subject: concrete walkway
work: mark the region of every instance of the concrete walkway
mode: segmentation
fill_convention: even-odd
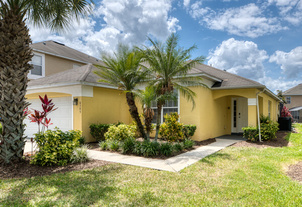
[[[241,141],[240,139],[234,139],[230,136],[226,137],[216,138],[216,142],[209,144],[210,145],[200,147],[196,149],[179,155],[165,160],[145,158],[136,156],[123,155],[115,153],[105,152],[102,151],[88,150],[88,156],[92,159],[101,160],[131,165],[143,167],[165,171],[175,172],[179,172],[179,171],[212,154],[223,149],[228,146]]]

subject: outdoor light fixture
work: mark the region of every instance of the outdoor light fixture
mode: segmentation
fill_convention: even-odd
[[[73,103],[73,105],[78,105],[78,98],[74,98]]]

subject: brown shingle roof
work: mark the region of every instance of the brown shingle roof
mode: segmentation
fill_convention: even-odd
[[[298,85],[285,91],[283,94],[284,95],[302,95],[302,83]]]
[[[62,72],[51,75],[46,77],[33,80],[30,81],[28,85],[30,87],[37,86],[50,85],[63,84],[61,83],[69,84],[67,83],[77,84],[88,83],[97,84],[110,86],[109,84],[105,83],[100,83],[97,81],[101,78],[92,71],[94,71],[98,69],[91,64],[89,64],[78,68],[74,69],[67,70]]]
[[[97,64],[99,63],[99,60],[93,57],[81,52],[71,48],[63,44],[53,41],[43,41],[45,42],[40,42],[31,44],[31,48],[35,51],[65,58],[88,64],[88,63]]]
[[[219,89],[219,88],[223,89],[232,88],[264,88],[265,86],[255,81],[236,75],[216,68],[203,64],[196,64],[188,73],[192,75],[197,74],[204,73],[211,76],[221,80],[223,81],[220,83],[214,84],[212,88]]]

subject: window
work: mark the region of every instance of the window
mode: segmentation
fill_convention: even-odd
[[[42,76],[42,56],[38,55],[34,55],[32,58],[32,61],[31,62],[33,66],[33,70],[32,68],[31,73],[33,75],[37,75]]]
[[[268,117],[271,118],[271,101],[268,101]]]
[[[28,75],[28,78],[31,79],[35,79],[40,78],[45,76],[45,58],[44,54],[36,53],[34,53],[34,54],[30,63],[31,63],[33,67],[30,71]]]
[[[291,104],[291,97],[289,96],[290,97],[286,97],[286,100],[287,104]]]
[[[168,114],[175,112],[179,113],[178,95],[178,93],[175,89],[174,92],[176,94],[177,98],[177,100],[170,100],[166,101],[163,107],[162,108],[161,118],[161,122],[162,124],[165,120],[164,117],[167,113]],[[157,103],[155,102],[152,103],[152,108],[154,111],[154,116],[152,122],[153,123],[155,124],[156,123],[157,115]]]
[[[300,119],[299,115],[299,111],[290,111],[293,117],[294,121],[299,121],[299,117]]]

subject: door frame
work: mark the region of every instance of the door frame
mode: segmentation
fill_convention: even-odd
[[[231,100],[231,133],[243,133],[243,130],[238,128],[239,125],[237,124],[239,123],[238,116],[238,107],[239,109],[238,105],[241,104],[242,104],[242,102],[238,100],[248,99],[244,97],[232,97]],[[236,130],[234,127],[234,100],[236,100]],[[247,116],[248,116],[248,114],[244,115]],[[247,117],[246,117],[247,119],[249,118]],[[242,114],[241,115],[242,117]]]

